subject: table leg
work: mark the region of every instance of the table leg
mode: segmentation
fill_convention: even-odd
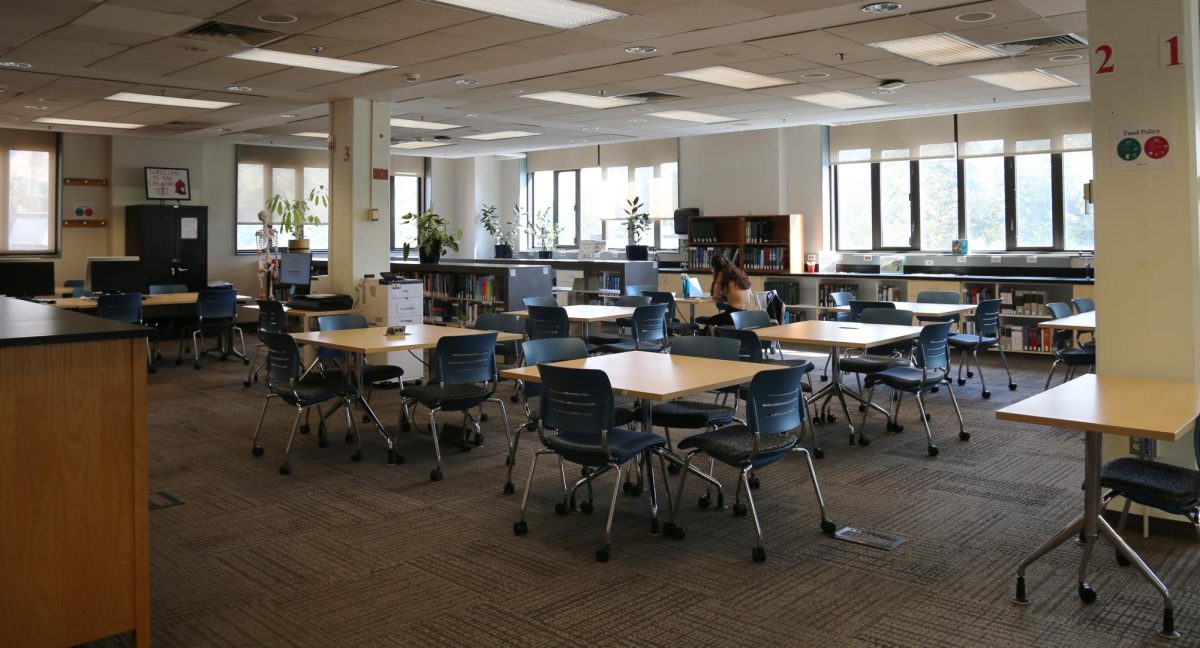
[[[660,535],[661,533],[658,517],[658,509],[655,476],[654,475],[653,454],[646,450],[643,454],[642,467],[645,472],[650,500],[651,522],[651,535]],[[640,403],[642,429],[643,433],[652,433],[652,401],[643,398]],[[639,474],[639,481],[643,475]]]
[[[394,447],[394,440],[387,434],[387,430],[369,404],[366,398],[366,388],[363,375],[363,366],[365,362],[365,354],[352,354],[347,358],[355,363],[356,367],[354,374],[358,395],[357,399],[366,414],[376,427],[388,448],[388,465],[399,463]]]

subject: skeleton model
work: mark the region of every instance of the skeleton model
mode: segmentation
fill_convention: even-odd
[[[257,272],[260,289],[259,298],[274,298],[278,269],[278,253],[277,249],[278,233],[272,226],[271,213],[266,210],[258,212],[258,217],[263,227],[256,231]]]

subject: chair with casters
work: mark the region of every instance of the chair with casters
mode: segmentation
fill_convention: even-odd
[[[847,291],[840,291],[829,294],[834,306],[849,306],[851,301],[855,300],[855,295]],[[841,312],[835,312],[834,321],[843,322],[849,322],[854,320],[849,313]],[[832,357],[827,357],[819,377],[822,382],[828,381],[828,367]]]
[[[692,322],[686,322],[676,317],[677,309],[674,294],[670,292],[653,290],[644,290],[643,294],[650,297],[653,304],[666,304],[669,321],[668,325],[669,333],[674,336],[691,336],[696,335],[700,328],[699,324]]]
[[[527,308],[535,306],[540,307],[556,307],[560,306],[556,297],[550,295],[548,296],[542,296],[526,297],[522,299],[523,303]]]
[[[411,419],[410,406],[420,404],[429,410],[429,422],[436,458],[436,466],[430,473],[430,480],[438,481],[443,478],[441,454],[436,416],[438,412],[462,412],[463,420],[460,447],[464,452],[471,449],[467,436],[468,421],[473,428],[473,444],[480,447],[484,439],[479,422],[471,413],[471,409],[480,408],[483,403],[495,403],[499,408],[508,445],[512,447],[512,438],[505,407],[502,401],[494,396],[498,378],[495,356],[496,332],[485,332],[476,334],[445,337],[438,340],[432,367],[436,382],[406,387],[401,390],[401,430],[408,430]]]
[[[744,516],[748,511],[753,518],[756,540],[752,553],[753,562],[765,562],[766,555],[760,521],[749,482],[752,473],[777,462],[794,451],[804,455],[816,497],[820,516],[820,530],[832,536],[837,527],[827,516],[824,502],[809,451],[801,445],[794,431],[802,426],[805,415],[805,406],[800,387],[803,371],[800,366],[760,372],[751,380],[747,405],[747,422],[728,425],[712,431],[691,436],[680,442],[680,449],[691,450],[684,456],[684,468],[674,502],[681,502],[691,460],[700,451],[718,461],[739,470],[733,511],[736,516]],[[670,520],[664,527],[664,533],[677,540],[684,537],[684,529],[674,521],[678,505],[673,508]],[[744,491],[747,505],[740,501]]]
[[[648,291],[654,291],[657,287],[656,285],[648,284],[633,284],[625,286],[625,296],[640,296],[644,294]]]
[[[244,334],[236,325],[237,293],[229,288],[210,288],[199,291],[196,302],[196,321],[183,329],[180,339],[180,346],[176,364],[182,364],[184,338],[191,332],[194,369],[200,369],[200,356],[218,350],[223,361],[231,353],[238,354],[232,347],[232,333],[236,332],[241,343],[241,357],[246,364],[251,364],[245,353]],[[203,338],[207,336],[217,336],[219,343],[216,349],[202,351]]]
[[[1051,367],[1045,383],[1044,390],[1048,389],[1055,371],[1060,364],[1064,365],[1066,369],[1063,382],[1069,381],[1075,377],[1075,372],[1078,367],[1089,367],[1088,371],[1093,371],[1096,359],[1096,349],[1094,345],[1082,347],[1075,347],[1073,343],[1074,336],[1072,330],[1053,330],[1052,347],[1055,359]],[[1072,314],[1070,305],[1060,302],[1045,304],[1054,319],[1067,317]]]
[[[317,361],[320,373],[334,379],[342,379],[357,385],[364,398],[370,402],[375,384],[392,380],[402,381],[403,368],[393,365],[374,365],[367,363],[365,357],[357,358],[361,364],[361,374],[357,373],[360,367],[354,366],[350,363],[351,355],[341,350],[324,347],[317,350]],[[358,314],[336,314],[316,317],[316,331],[330,331],[369,328],[369,323],[365,316]],[[323,418],[327,418],[336,411],[337,405],[332,409],[324,413]],[[309,428],[307,416],[304,424],[300,430],[306,433]],[[370,418],[364,413],[363,422]],[[358,384],[357,379],[361,375],[362,383]],[[349,434],[345,441],[351,441]]]
[[[528,340],[547,339],[571,337],[569,317],[564,307],[556,306],[527,306],[526,329],[525,333]],[[595,353],[599,347],[586,342],[589,354]]]
[[[345,407],[349,435],[359,440],[353,415],[353,404],[359,393],[355,387],[341,378],[331,378],[303,371],[296,342],[289,334],[274,332],[260,332],[260,338],[267,347],[266,377],[268,392],[252,439],[252,454],[256,457],[263,456],[264,450],[259,441],[263,421],[271,399],[277,397],[290,406],[296,408],[296,415],[292,424],[279,473],[283,475],[291,475],[290,450],[302,413],[315,406],[320,414],[320,405],[334,399]],[[317,440],[320,447],[327,447],[329,442],[323,419]],[[358,442],[350,460],[357,462],[362,458],[361,443]]]
[[[478,330],[523,334],[525,330],[524,324],[518,316],[489,312],[479,314],[470,328]],[[520,345],[518,340],[496,342],[496,355],[503,355],[509,362],[516,364],[520,362]]]
[[[917,303],[957,305],[961,303],[961,295],[956,291],[927,291],[919,291],[916,299]],[[917,319],[921,324],[941,322],[949,322],[953,325],[949,335],[952,336],[957,335],[957,331],[953,328],[958,326],[961,318],[959,315],[948,315],[944,316],[918,316]]]
[[[189,292],[188,287],[184,284],[150,284],[148,287],[149,294],[153,295],[172,294],[180,294]]]
[[[661,351],[665,349],[667,343],[666,320],[666,304],[648,304],[635,308],[631,323],[632,339],[615,343],[605,344],[600,347],[601,353],[615,353],[639,350],[644,351]]]
[[[142,293],[120,293],[100,295],[97,300],[96,315],[100,318],[143,326]],[[157,342],[157,336],[153,335],[146,338],[147,362],[147,369],[149,373],[155,373],[156,369],[153,365],[153,353],[152,348]]]
[[[892,367],[866,376],[862,382],[869,389],[867,400],[871,401],[876,386],[880,384],[890,387],[895,391],[913,394],[918,404],[919,414],[927,435],[927,451],[930,456],[938,456],[939,448],[934,444],[924,401],[924,394],[932,391],[935,386],[945,385],[959,421],[959,440],[966,441],[970,439],[970,434],[966,432],[961,412],[951,385],[948,341],[949,321],[924,326],[913,351],[913,365]],[[869,440],[862,433],[871,408],[864,409],[862,419],[856,433],[859,445],[869,445]],[[889,415],[888,428],[897,432],[903,429],[897,422],[899,402],[897,398],[893,413]]]
[[[766,310],[752,310],[748,311],[737,311],[730,313],[734,329],[753,329],[770,327],[777,324],[770,316]],[[772,350],[776,351],[782,360],[783,357],[782,347],[776,342],[763,342],[763,348],[764,354],[769,354]]]
[[[1008,379],[1008,387],[1012,392],[1018,388],[1013,380],[1003,347],[999,344],[1000,328],[999,324],[1001,303],[1000,299],[981,300],[977,305],[973,317],[975,329],[973,334],[960,334],[950,337],[948,342],[952,350],[960,350],[957,385],[966,385],[966,380],[962,376],[964,365],[967,365],[967,378],[975,377],[966,361],[969,352],[972,356],[981,381],[981,392],[984,399],[990,398],[991,394],[987,387],[977,353],[995,347],[1004,365]]]
[[[642,456],[649,479],[651,532],[659,532],[659,524],[652,455],[658,455],[665,482],[667,470],[663,452],[665,441],[661,436],[617,426],[613,416],[614,399],[610,379],[604,371],[594,369],[570,368],[541,364],[539,368],[543,391],[541,398],[537,429],[543,447],[534,454],[522,500],[520,518],[513,526],[515,535],[522,536],[528,533],[526,517],[529,496],[539,458],[545,455],[557,455],[563,490],[563,500],[555,506],[555,512],[564,515],[570,512],[570,496],[564,461],[580,465],[590,481],[603,473],[613,472],[615,476],[604,534],[604,544],[594,553],[598,562],[607,562],[611,554],[611,525],[622,482],[623,466]]]
[[[910,356],[913,346],[912,340],[904,340],[899,342],[866,349],[861,355],[843,358],[841,362],[842,372],[855,374],[860,393],[862,389],[862,376],[877,373],[895,367],[901,367],[910,365]],[[861,312],[860,321],[865,324],[877,324],[911,326],[913,315],[911,311],[885,308],[872,308]],[[894,391],[891,412],[898,408],[900,392]],[[866,405],[859,404],[859,410],[863,411]]]
[[[587,340],[589,344],[599,345],[612,344],[625,341],[631,338],[623,334],[624,330],[632,327],[632,317],[624,317],[616,320],[617,333],[603,332],[589,334]],[[637,307],[651,304],[651,297],[639,294],[637,295],[623,295],[616,298],[615,306],[622,307]]]
[[[251,364],[251,368],[244,383],[244,387],[249,387],[252,381],[257,382],[260,369],[265,368],[266,360],[259,362],[259,352],[265,348],[266,344],[262,340],[262,334],[267,332],[272,333],[286,333],[286,316],[283,303],[275,300],[256,299],[259,309],[259,318],[257,326],[260,342],[256,347]]]

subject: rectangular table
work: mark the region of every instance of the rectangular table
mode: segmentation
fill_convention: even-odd
[[[1200,385],[1139,378],[1088,374],[996,411],[996,419],[1085,431],[1084,513],[1026,557],[1018,566],[1015,603],[1028,604],[1024,577],[1026,568],[1054,548],[1082,532],[1084,552],[1077,579],[1080,598],[1087,604],[1095,600],[1095,591],[1086,578],[1089,559],[1100,534],[1104,535],[1124,557],[1130,560],[1161,594],[1164,602],[1163,624],[1160,635],[1178,637],[1174,629],[1173,604],[1169,591],[1159,578],[1103,518],[1100,483],[1102,438],[1103,433],[1165,441],[1177,441],[1190,430],[1200,411]]]
[[[1039,327],[1061,330],[1086,331],[1095,331],[1096,327],[1096,311],[1090,311],[1061,318],[1043,321],[1038,324]]]
[[[895,305],[896,310],[909,310],[917,317],[945,317],[965,314],[975,310],[976,304],[949,304],[894,301],[890,303]],[[847,305],[831,307],[824,309],[841,313],[848,313],[851,309]]]
[[[199,293],[193,292],[181,293],[160,294],[156,295],[145,294],[142,301],[143,309],[161,306],[171,306],[195,304]],[[55,299],[51,305],[60,308],[83,310],[94,309],[98,307],[98,299],[93,297],[69,297]],[[239,294],[236,298],[239,303],[252,301],[251,297]]]
[[[322,316],[328,316],[346,314],[362,314],[363,310],[361,307],[357,307],[348,309],[324,310],[321,311],[313,310],[298,309],[283,305],[285,316],[297,318],[301,319],[301,327],[303,331],[310,331],[314,330],[312,324],[315,319]],[[245,309],[257,312],[261,308],[255,303],[241,305]]]
[[[824,395],[824,406],[821,411],[828,408],[828,404],[835,395],[839,400],[849,428],[852,442],[856,440],[855,431],[845,399],[846,394],[868,407],[872,407],[890,417],[890,413],[841,383],[840,351],[845,348],[864,349],[918,337],[921,331],[921,327],[821,320],[807,320],[754,330],[761,340],[785,343],[830,346],[831,368],[831,383],[812,395],[808,402],[815,403]],[[820,420],[820,415],[814,414],[813,421]]]
[[[636,308],[630,307],[595,305],[569,305],[564,307],[570,322],[575,322],[583,324],[583,337],[587,337],[589,333],[589,324],[593,322],[614,321],[632,316]],[[528,310],[505,311],[503,314],[512,315],[523,318],[528,318]]]

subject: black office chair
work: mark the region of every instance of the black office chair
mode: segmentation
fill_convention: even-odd
[[[460,446],[464,451],[469,449],[466,429],[469,420],[474,429],[474,446],[482,445],[484,439],[479,423],[470,411],[489,401],[499,406],[508,445],[512,447],[512,437],[505,406],[501,400],[493,397],[498,380],[495,356],[496,332],[487,332],[478,334],[444,337],[439,339],[435,350],[433,371],[437,382],[402,388],[401,428],[406,429],[411,418],[409,410],[411,405],[419,404],[429,409],[429,418],[437,465],[430,473],[430,480],[439,481],[443,478],[442,461],[436,417],[438,411],[459,412],[463,413],[463,435]]]
[[[1064,382],[1071,380],[1075,377],[1075,370],[1079,367],[1089,367],[1088,371],[1093,371],[1096,360],[1096,350],[1095,345],[1084,347],[1075,347],[1073,343],[1074,336],[1072,330],[1054,330],[1052,344],[1054,359],[1045,383],[1044,390],[1048,389],[1056,368],[1061,364],[1067,367],[1064,377]],[[1071,316],[1071,307],[1061,302],[1045,304],[1054,319]]]
[[[944,383],[958,417],[960,427],[959,438],[963,441],[970,440],[970,434],[966,432],[961,413],[950,383],[949,373],[950,367],[948,341],[949,321],[924,326],[917,342],[913,357],[913,366],[894,367],[866,376],[863,383],[869,389],[868,400],[872,399],[876,384],[883,384],[897,391],[914,394],[918,405],[921,420],[927,434],[927,451],[930,456],[938,456],[939,450],[933,441],[923,395]],[[861,433],[872,408],[867,407],[864,411],[857,433],[859,445],[868,445],[870,440]],[[896,422],[898,407],[898,399],[897,406],[889,418],[889,429],[898,432],[904,428]]]
[[[544,296],[526,297],[522,300],[526,308],[537,306],[538,307],[558,307],[559,304],[556,298],[552,295],[548,296]]]
[[[262,333],[286,333],[286,317],[282,301],[260,299],[256,300],[259,307],[258,331],[260,342],[256,347],[251,364],[251,368],[244,383],[244,387],[249,387],[252,380],[257,383],[259,371],[265,366],[266,360],[258,361],[259,352],[267,346],[262,340]]]
[[[352,415],[354,401],[358,395],[357,388],[340,378],[333,379],[310,373],[304,374],[295,340],[287,333],[263,332],[260,337],[268,348],[267,365],[267,382],[268,392],[252,439],[252,453],[255,458],[263,456],[264,450],[259,441],[262,424],[268,406],[272,398],[277,397],[296,409],[296,415],[289,434],[283,461],[279,469],[281,475],[291,475],[290,450],[302,414],[311,407],[318,407],[323,403],[337,399],[345,406],[349,434],[358,439],[354,419]],[[328,445],[323,422],[318,438],[318,443],[322,448]],[[360,442],[351,456],[351,460],[356,462],[362,459]]]
[[[192,346],[195,369],[201,369],[200,357],[214,351],[219,351],[222,361],[232,352],[232,333],[237,332],[241,345],[241,354],[245,363],[250,365],[250,360],[245,355],[244,334],[236,325],[237,294],[232,288],[210,288],[199,291],[196,303],[197,320],[182,330],[180,338],[180,345],[176,364],[181,364],[184,339],[190,331],[192,338]],[[217,349],[202,350],[203,338],[207,336],[217,336],[219,341]]]
[[[642,455],[647,464],[651,497],[651,533],[659,531],[654,483],[654,472],[649,465],[651,454],[658,454],[665,480],[666,468],[662,452],[666,441],[659,435],[617,427],[613,415],[614,402],[611,383],[607,374],[601,370],[560,367],[543,363],[539,367],[540,378],[543,386],[537,430],[544,447],[535,453],[522,500],[520,519],[513,524],[514,533],[520,537],[528,533],[526,510],[538,460],[542,455],[553,454],[558,456],[563,488],[563,500],[554,507],[557,513],[565,515],[570,511],[569,500],[571,496],[566,482],[564,460],[582,466],[591,479],[606,472],[615,472],[615,479],[606,523],[603,546],[594,553],[599,563],[608,561],[611,554],[611,525],[622,482],[622,466]]]
[[[667,344],[666,323],[666,304],[649,304],[636,307],[631,323],[632,339],[600,346],[600,351],[604,353],[617,353],[637,350],[658,352],[664,350]]]
[[[667,304],[667,311],[670,321],[668,325],[670,334],[674,336],[694,336],[701,327],[696,323],[683,321],[675,316],[678,312],[673,293],[664,291],[644,290],[643,294],[650,297],[653,304]]]
[[[143,324],[142,293],[101,294],[97,300],[96,315],[102,318],[142,326]],[[157,335],[148,336],[146,341],[147,351],[147,369],[149,373],[155,373],[156,369],[153,365],[153,355],[152,346],[156,343]]]
[[[691,460],[698,451],[739,470],[733,512],[738,516],[746,515],[747,507],[740,502],[743,491],[754,523],[756,543],[751,555],[754,562],[765,562],[766,554],[757,510],[749,483],[750,473],[777,462],[793,451],[804,455],[819,507],[821,531],[832,536],[837,526],[827,518],[825,506],[810,454],[799,442],[799,438],[793,431],[802,426],[806,413],[800,387],[804,371],[798,367],[758,372],[750,382],[746,424],[737,423],[683,439],[679,448],[692,450],[685,457],[676,502],[681,502]],[[682,539],[685,534],[683,528],[675,523],[675,505],[669,522],[664,527],[664,533],[675,539]]]
[[[982,395],[984,399],[990,398],[991,394],[987,387],[978,356],[979,351],[985,351],[993,347],[997,349],[1005,367],[1008,380],[1008,388],[1014,392],[1018,387],[1012,379],[1011,372],[1002,346],[998,344],[1000,331],[999,320],[1001,299],[987,299],[977,303],[974,316],[975,332],[971,334],[959,334],[949,338],[948,342],[951,348],[961,352],[958,370],[958,385],[965,385],[967,380],[962,377],[963,368],[967,363],[967,354],[971,352],[981,381]],[[968,365],[967,378],[974,377]]]
[[[961,303],[961,294],[956,291],[920,291],[917,296],[916,303],[940,304],[957,305]],[[957,335],[955,328],[960,324],[960,315],[948,315],[946,316],[918,316],[917,319],[921,324],[943,322],[950,322],[952,326],[949,336]]]
[[[605,332],[593,333],[588,336],[587,343],[595,345],[615,344],[631,339],[623,334],[625,330],[632,327],[632,317],[618,318],[615,322],[618,332]],[[637,295],[622,295],[617,298],[615,306],[622,307],[637,307],[651,304],[651,297],[639,294]]]

